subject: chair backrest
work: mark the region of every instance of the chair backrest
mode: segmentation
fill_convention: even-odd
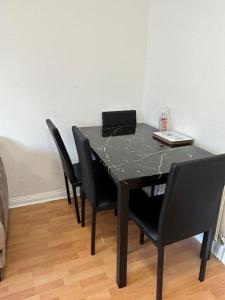
[[[136,110],[125,110],[123,111],[114,111],[102,112],[102,126],[105,127],[127,126],[132,125],[136,125]]]
[[[78,180],[75,176],[72,163],[70,158],[63,141],[61,136],[57,128],[54,124],[50,119],[47,119],[46,122],[57,147],[60,157],[63,168],[64,171],[70,182],[73,183],[77,181]]]
[[[216,225],[222,197],[223,190],[225,183],[225,154],[217,155],[206,158],[180,163],[175,163],[172,165],[167,185],[159,222],[159,242],[165,245],[193,236],[200,233],[208,231]]]
[[[95,180],[94,176],[93,163],[91,149],[89,141],[76,126],[73,126],[72,129],[73,134],[78,154],[80,165],[81,170],[82,186],[84,190],[85,194],[90,202],[91,202],[93,206],[97,205]]]

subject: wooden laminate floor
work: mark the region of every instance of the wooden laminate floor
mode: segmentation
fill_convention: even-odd
[[[10,219],[6,267],[4,277],[4,281],[0,283],[0,300],[11,300],[27,299],[32,300],[60,300],[106,300],[110,299],[119,300],[148,300],[155,299],[156,267],[156,249],[149,240],[143,246],[139,245],[139,232],[135,225],[130,221],[129,226],[128,283],[128,287],[119,290],[115,282],[116,262],[116,219],[112,211],[97,214],[96,256],[90,256],[90,210],[87,206],[87,218],[86,227],[82,228],[76,223],[73,206],[69,206],[65,199],[52,202],[24,207],[10,210]],[[199,256],[200,245],[195,239],[189,239],[166,248],[164,288],[164,299],[183,300],[203,300],[225,299],[225,267],[214,257],[209,261],[206,279],[204,283],[198,282],[198,274],[200,261]]]

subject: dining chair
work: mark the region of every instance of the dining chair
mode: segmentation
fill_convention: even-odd
[[[156,300],[162,300],[163,275],[164,253],[165,246],[199,234],[204,233],[203,241],[201,251],[201,263],[199,275],[199,280],[204,282],[207,261],[211,250],[217,220],[225,181],[225,154],[191,161],[172,164],[166,189],[165,195],[141,200],[138,204],[134,201],[130,201],[130,215],[136,224],[140,227],[142,232],[158,247],[157,285]]]
[[[69,186],[69,182],[71,183],[73,192],[75,209],[78,224],[79,222],[80,224],[80,218],[79,209],[76,190],[77,187],[81,187],[81,178],[80,167],[79,163],[72,164],[71,160],[64,143],[58,129],[50,119],[47,119],[46,122],[52,136],[54,140],[59,153],[64,173],[64,176],[67,194],[68,203],[71,204],[71,200]],[[81,198],[83,198],[82,193],[81,191]]]
[[[107,174],[107,172],[104,167],[100,163],[93,160],[89,141],[81,132],[76,126],[73,126],[72,129],[73,134],[78,154],[80,164],[81,168],[81,174],[84,192],[92,207],[92,216],[91,239],[91,254],[94,255],[95,253],[95,246],[96,224],[96,216],[97,212],[116,208],[116,204],[117,192],[116,187],[112,181]],[[82,205],[81,214],[82,222],[84,222],[85,214],[85,205]]]
[[[82,185],[86,196],[89,201],[92,208],[92,215],[91,238],[91,254],[94,255],[95,253],[95,246],[96,224],[96,216],[97,212],[102,211],[113,209],[115,210],[117,207],[117,188],[108,173],[107,170],[100,162],[93,160],[89,141],[76,126],[72,126],[72,130],[77,150],[81,168]],[[135,190],[134,192],[130,193],[130,197],[140,198],[145,196],[144,191],[140,190]],[[83,204],[81,210],[82,222],[84,222],[85,214],[85,206],[83,200]]]
[[[112,127],[125,126],[136,125],[136,110],[124,110],[122,111],[110,111],[102,112],[102,126],[105,127]]]

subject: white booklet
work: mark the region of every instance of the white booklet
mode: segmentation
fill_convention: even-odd
[[[188,136],[175,131],[160,131],[158,132],[154,132],[153,135],[154,137],[162,140],[168,143],[173,144],[187,143],[192,144],[193,140],[194,139]]]

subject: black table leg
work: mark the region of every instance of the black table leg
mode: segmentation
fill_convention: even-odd
[[[117,215],[118,213],[117,220],[118,227],[117,234],[117,283],[119,288],[125,287],[127,283],[127,255],[128,233],[128,220],[129,198],[129,188],[127,184],[123,182],[120,182],[118,186],[118,204]]]

